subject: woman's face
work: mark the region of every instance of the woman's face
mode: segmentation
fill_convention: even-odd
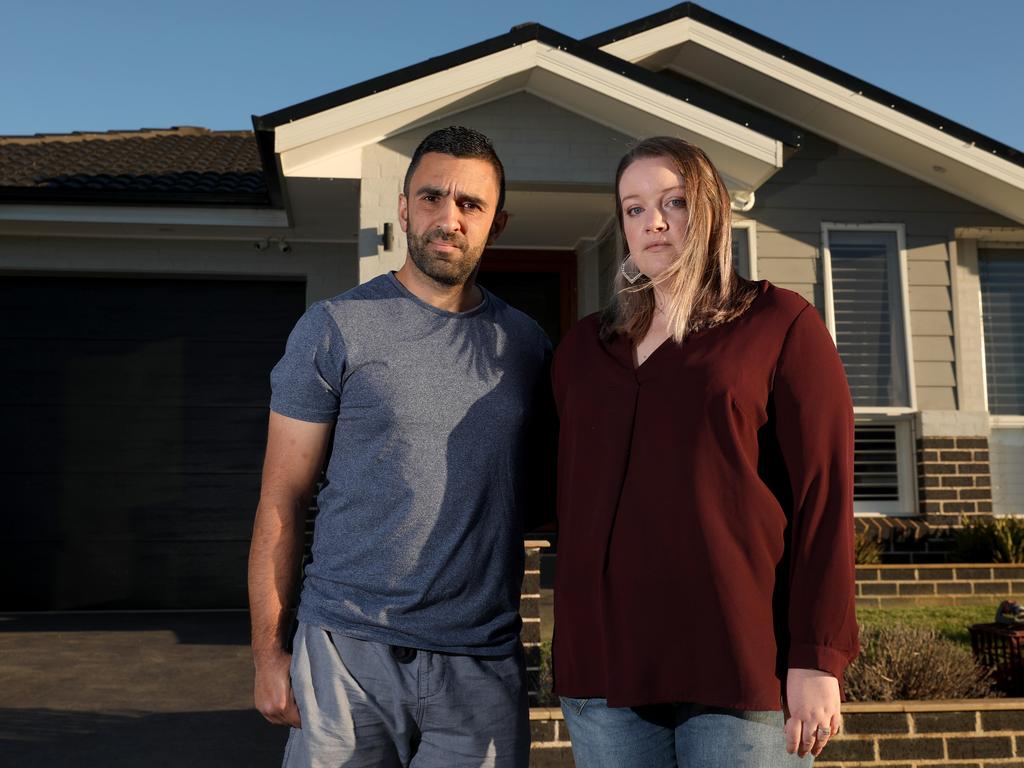
[[[626,168],[620,179],[618,191],[622,210],[624,229],[629,251],[637,267],[649,277],[654,278],[671,265],[681,251],[687,230],[688,214],[682,178],[669,158],[662,157],[638,158]]]

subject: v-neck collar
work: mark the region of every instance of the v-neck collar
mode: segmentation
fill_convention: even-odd
[[[632,340],[624,334],[617,333],[605,343],[605,347],[614,359],[634,375],[638,383],[656,376],[662,367],[662,359],[672,359],[666,352],[671,349],[683,351],[714,336],[718,332],[734,327],[743,322],[748,322],[771,287],[769,281],[760,279],[758,293],[748,308],[739,316],[721,324],[690,333],[680,345],[674,342],[670,336],[655,348],[639,366],[634,364]]]

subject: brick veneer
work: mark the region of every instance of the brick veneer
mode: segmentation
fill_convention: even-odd
[[[531,705],[539,702],[539,683],[541,660],[540,567],[540,556],[541,550],[550,546],[549,542],[542,540],[533,541],[527,540],[525,544],[525,567],[520,606],[520,613],[523,623],[521,638],[525,653],[530,701]]]
[[[924,768],[934,766],[947,766],[959,768],[986,768],[998,766],[1024,766],[1024,699],[973,700],[917,701],[874,703],[848,703],[843,706],[845,727],[843,733],[834,738],[815,762],[816,768],[851,768],[855,766],[876,766],[888,768]],[[531,768],[559,768],[573,766],[569,736],[558,708],[533,708],[531,712],[532,747],[530,764]]]
[[[932,437],[922,437],[917,441],[919,510],[930,525],[958,525],[963,517],[992,516],[991,471],[987,437]]]
[[[856,593],[858,606],[885,607],[912,605],[940,605],[993,604],[1009,598],[1024,598],[1024,564],[964,564],[930,565],[922,564],[912,566],[890,565],[857,565],[856,570]]]

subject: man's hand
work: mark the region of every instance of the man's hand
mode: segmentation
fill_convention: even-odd
[[[814,669],[795,669],[788,670],[787,681],[787,699],[788,709],[785,726],[786,748],[789,753],[797,752],[801,758],[810,752],[817,758],[831,736],[837,733],[841,726],[840,703],[840,693],[837,679],[826,672]]]
[[[278,725],[289,725],[296,728],[301,728],[300,715],[292,691],[290,675],[291,654],[281,650],[259,652],[255,654],[255,684],[254,697],[256,709],[271,723]]]

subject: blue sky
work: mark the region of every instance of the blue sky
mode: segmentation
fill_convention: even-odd
[[[198,125],[219,129],[249,128],[251,113],[262,114],[506,32],[512,25],[533,20],[575,37],[583,37],[672,6],[668,0],[630,2],[523,0],[516,2],[375,2],[183,0],[90,0],[20,0],[4,10],[4,44],[0,48],[0,135]],[[1024,149],[1024,42],[1024,1],[1006,0],[703,0],[704,7],[1018,149]]]

